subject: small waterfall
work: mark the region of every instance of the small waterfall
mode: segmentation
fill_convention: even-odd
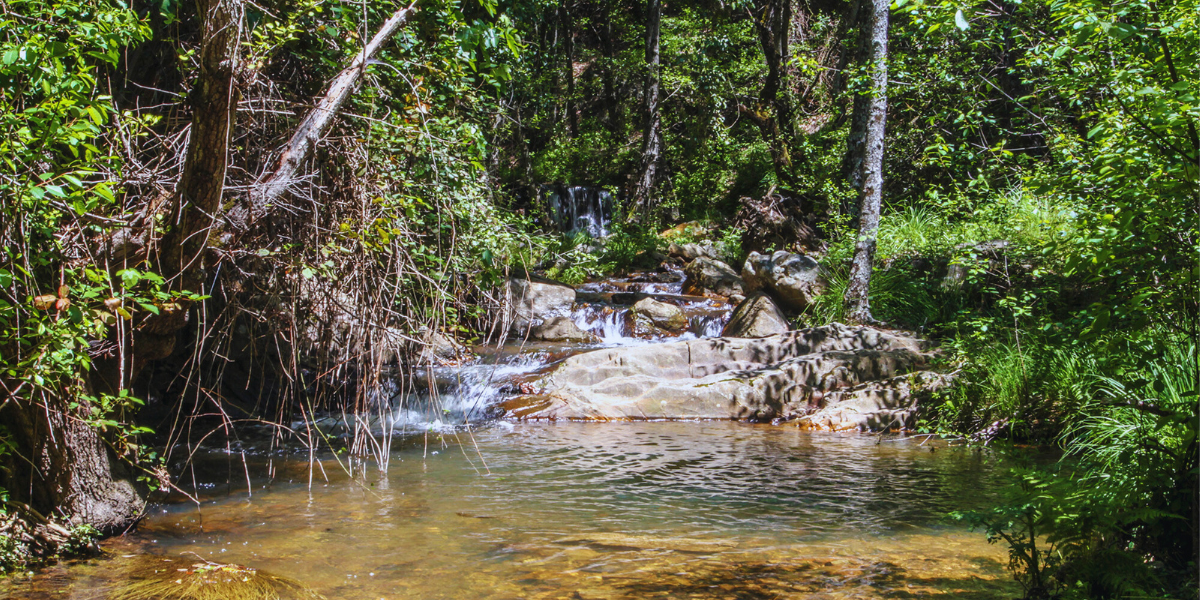
[[[582,304],[572,312],[572,320],[582,329],[596,335],[602,344],[610,346],[629,345],[644,343],[644,341],[628,335],[626,320],[629,312],[629,308],[619,308],[588,304]]]
[[[611,222],[614,205],[612,194],[603,188],[580,186],[569,186],[558,184],[547,184],[542,186],[540,192],[543,198],[551,208],[556,224],[560,230],[571,234],[584,233],[595,238],[609,235],[608,227]]]
[[[526,353],[506,356],[501,363],[487,362],[469,365],[418,368],[412,389],[408,383],[395,380],[383,381],[372,399],[376,405],[389,407],[381,420],[378,414],[368,417],[370,429],[378,434],[386,430],[397,433],[427,430],[450,430],[462,425],[487,420],[490,407],[503,397],[512,393],[520,379],[545,365],[547,358],[543,353]]]
[[[727,312],[719,314],[702,314],[692,316],[689,320],[689,330],[695,332],[699,338],[719,338],[732,313]]]

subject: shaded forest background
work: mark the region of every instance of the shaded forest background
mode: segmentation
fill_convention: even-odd
[[[192,443],[229,439],[245,423],[305,423],[304,428],[276,429],[279,442],[339,451],[311,422],[332,410],[367,415],[390,409],[379,397],[402,394],[435,334],[474,344],[503,338],[499,286],[512,274],[532,270],[571,283],[629,268],[666,243],[658,231],[687,222],[686,237],[713,240],[733,265],[752,251],[793,250],[820,258],[830,289],[796,324],[842,321],[857,230],[863,106],[873,100],[866,0],[420,2],[411,7],[316,0],[159,2],[5,0],[0,3],[0,239],[0,327],[5,551],[14,562],[126,526],[139,515],[148,488],[166,486]],[[937,338],[964,382],[927,412],[925,429],[986,444],[992,440],[1055,442],[1066,451],[1062,465],[1015,472],[1011,502],[987,514],[959,515],[1013,548],[1014,571],[1031,597],[1151,594],[1194,598],[1197,543],[1197,332],[1200,7],[1193,1],[1000,0],[949,2],[898,0],[890,5],[881,222],[870,292],[875,318]],[[601,245],[560,232],[541,192],[547,184],[602,186],[620,197],[613,234]],[[296,135],[338,76],[350,74],[352,93],[305,147]],[[390,440],[353,435],[346,450],[385,462]],[[346,68],[391,17],[396,31],[356,68]]]

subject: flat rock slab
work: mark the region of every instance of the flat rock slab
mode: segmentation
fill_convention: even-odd
[[[658,419],[734,419],[760,421],[804,415],[803,407],[819,407],[831,394],[870,382],[888,380],[923,367],[927,359],[919,339],[869,328],[834,324],[756,339],[716,338],[601,350],[571,356],[536,384],[541,392],[512,399],[499,406],[506,417],[522,419],[621,420]]]

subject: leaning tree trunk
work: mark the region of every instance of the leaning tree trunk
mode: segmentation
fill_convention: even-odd
[[[649,209],[654,186],[658,183],[659,170],[663,148],[663,140],[660,110],[660,56],[661,0],[649,0],[647,8],[646,47],[646,61],[648,69],[644,95],[646,121],[643,133],[643,147],[640,174],[635,187],[634,198],[636,206],[644,211]]]
[[[888,0],[872,0],[873,9],[869,28],[864,28],[862,35],[869,35],[869,63],[871,86],[866,124],[865,146],[861,168],[862,187],[859,197],[858,236],[848,285],[844,297],[848,322],[874,323],[870,309],[868,295],[882,200],[884,140],[887,100],[887,56]]]

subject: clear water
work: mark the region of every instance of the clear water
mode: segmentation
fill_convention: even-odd
[[[903,598],[939,595],[950,598],[1010,598],[1017,593],[1004,569],[1005,550],[944,520],[948,511],[979,507],[988,501],[999,471],[986,455],[923,439],[807,433],[791,427],[721,422],[501,424],[477,431],[409,438],[393,453],[388,474],[360,464],[348,475],[345,462],[328,457],[317,465],[280,456],[254,455],[209,455],[198,460],[196,479],[202,505],[183,502],[157,506],[137,532],[104,543],[109,557],[53,567],[38,575],[0,583],[0,596],[15,598],[106,598],[128,582],[133,563],[150,560],[169,566],[206,561],[241,564],[295,579],[330,599],[355,598]],[[254,493],[246,493],[247,469]]]

